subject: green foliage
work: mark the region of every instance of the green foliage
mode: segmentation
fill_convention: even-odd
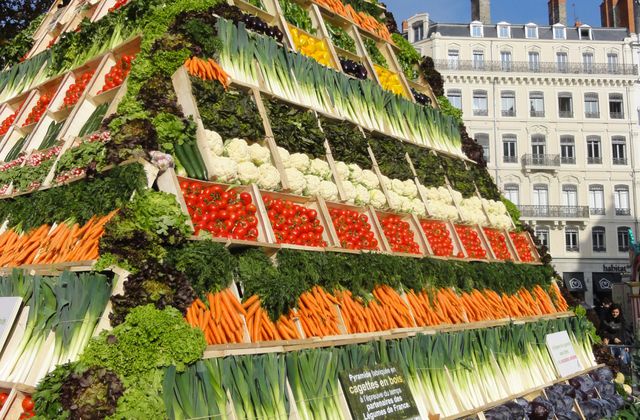
[[[95,169],[100,170],[104,168],[106,160],[106,148],[104,143],[99,141],[83,141],[79,146],[70,148],[61,155],[56,166],[56,174],[60,174],[64,172],[79,168],[85,169],[91,165],[95,165]]]
[[[419,179],[424,187],[433,187],[437,188],[446,184],[445,176],[445,172],[440,162],[439,156],[424,148],[407,143],[405,143],[404,147],[411,159]]]
[[[457,122],[459,124],[463,123],[462,116],[462,110],[452,105],[446,96],[438,96],[437,99],[440,110],[443,114],[453,117]]]
[[[373,151],[380,169],[382,173],[392,179],[398,179],[403,180],[414,179],[408,162],[405,156],[405,150],[402,143],[397,140],[379,133],[371,133],[369,143]]]
[[[352,53],[357,54],[355,42],[351,36],[342,28],[327,22],[326,26],[331,39],[334,45],[344,50]]]
[[[348,164],[356,164],[364,168],[370,168],[372,164],[367,150],[368,144],[362,132],[357,126],[348,121],[339,121],[320,116],[321,125],[326,137],[329,142],[334,159],[338,161],[342,161]]]
[[[159,145],[164,152],[173,153],[175,145],[182,145],[186,143],[190,143],[195,142],[196,132],[196,126],[193,120],[184,120],[173,114],[165,112],[160,112],[152,121],[156,131]]]
[[[509,200],[501,196],[501,200],[505,206],[509,215],[512,219],[518,230],[521,230],[522,224],[520,220],[521,214],[517,206]]]
[[[65,380],[69,375],[78,371],[78,363],[74,362],[57,366],[54,370],[47,374],[38,384],[35,392],[33,398],[37,415],[36,419],[57,419],[64,420],[69,418],[69,412],[63,409],[60,399],[61,389]]]
[[[291,153],[304,153],[316,158],[321,157],[325,155],[324,141],[324,135],[318,125],[318,121],[314,113],[307,109],[294,107],[287,103],[274,99],[269,99],[265,101],[268,114],[276,143],[287,150]]]
[[[384,68],[388,68],[388,64],[387,60],[378,47],[375,41],[369,38],[363,38],[364,44],[369,56],[373,63]]]
[[[22,30],[12,39],[5,42],[0,42],[0,69],[17,64],[24,55],[32,48],[34,41],[32,36],[42,22],[46,14],[42,14],[31,21],[26,28]]]
[[[465,166],[465,162],[457,158],[441,155],[440,158],[441,163],[453,188],[461,193],[466,198],[474,196],[476,192],[476,189],[473,176],[470,171],[467,170]]]
[[[282,9],[283,14],[287,22],[311,34],[315,34],[316,32],[308,12],[303,7],[291,0],[278,0]]]
[[[142,167],[139,163],[115,168],[109,171],[98,175],[94,178],[78,181],[61,187],[35,192],[10,199],[0,200],[0,218],[8,221],[8,227],[15,227],[19,225],[24,229],[28,230],[43,225],[72,219],[79,223],[83,224],[95,215],[100,216],[105,215],[116,208],[122,207],[130,198],[133,192],[142,189],[146,183],[146,176]]]
[[[399,33],[392,34],[392,38],[395,44],[400,50],[397,54],[397,57],[405,75],[409,80],[416,80],[418,77],[418,65],[420,61],[420,56],[414,47]]]

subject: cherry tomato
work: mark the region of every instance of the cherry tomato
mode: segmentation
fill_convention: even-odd
[[[22,404],[21,404],[24,411],[32,411],[34,408],[34,404],[32,399],[30,396],[26,396],[22,401]]]

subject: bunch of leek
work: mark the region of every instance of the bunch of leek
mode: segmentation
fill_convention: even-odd
[[[5,101],[19,95],[27,90],[32,86],[38,85],[46,80],[46,71],[42,71],[51,63],[51,54],[48,49],[0,73],[0,101]]]
[[[250,35],[246,28],[245,24],[240,21],[237,27],[233,22],[219,17],[217,25],[218,35],[220,39],[222,47],[219,56],[219,63],[232,78],[246,84],[257,85],[258,81],[258,72],[255,65],[254,58],[256,43],[250,40]]]

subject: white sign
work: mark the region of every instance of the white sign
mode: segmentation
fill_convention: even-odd
[[[567,331],[563,331],[546,335],[546,344],[551,355],[552,359],[560,377],[566,377],[584,370],[584,369],[581,365]]]
[[[10,333],[19,310],[22,303],[22,298],[18,297],[0,297],[0,350],[2,350]]]

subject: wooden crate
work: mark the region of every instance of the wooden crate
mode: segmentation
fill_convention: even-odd
[[[372,206],[360,207],[346,204],[331,202],[326,202],[327,210],[331,219],[330,211],[335,210],[345,210],[354,211],[367,217],[371,229],[378,244],[377,251],[390,252],[390,248],[380,226],[375,210]],[[345,251],[352,251],[348,250],[339,243],[337,244],[338,250]],[[361,252],[359,249],[354,252]],[[332,220],[332,225],[335,227]]]
[[[461,246],[454,228],[453,227],[452,223],[444,220],[423,218],[419,218],[421,232],[423,232],[425,236],[425,239],[430,246],[433,253],[434,244],[429,243],[428,235],[422,226],[422,221],[429,222],[437,222],[441,224],[443,229],[447,230],[449,239],[450,239],[453,246],[452,256],[443,258],[447,258],[458,257],[461,253],[463,258],[467,256],[466,251],[463,246]],[[431,254],[435,256],[435,253]]]
[[[35,391],[34,387],[21,384],[14,384],[10,390],[9,388],[10,395],[2,410],[0,410],[0,420],[6,419],[9,420],[18,419],[23,412],[22,403],[27,396],[32,396]],[[6,392],[6,388],[4,389],[0,388],[0,392]]]
[[[414,215],[403,213],[397,213],[389,211],[375,211],[381,227],[383,222],[387,218],[393,216],[398,216],[404,222],[408,223],[413,236],[414,241],[418,244],[420,250],[419,254],[402,253],[393,251],[390,244],[389,240],[384,232],[383,228],[382,233],[385,237],[391,251],[395,254],[400,254],[404,256],[417,257],[425,256],[430,254],[430,251],[428,243],[426,239],[422,234],[419,220]]]
[[[505,246],[510,256],[510,261],[519,261],[517,254],[511,247],[508,235],[504,232],[494,228],[484,227],[482,229],[487,239],[488,244],[491,248],[494,256],[498,259],[497,255],[498,255],[497,249],[493,246],[489,240],[488,232],[492,232],[496,234],[501,235],[505,240]]]
[[[460,228],[466,229],[466,228],[470,229],[476,233],[480,242],[481,247],[486,253],[486,258],[477,258],[469,254],[469,251],[464,243],[463,244],[461,239],[460,241],[465,249],[466,254],[469,259],[474,260],[489,261],[494,259],[492,251],[488,245],[484,236],[481,228],[477,225],[455,224],[456,232],[458,237],[462,236],[458,230]]]
[[[528,232],[519,232],[521,233],[514,232],[510,232],[509,237],[511,240],[515,250],[515,237],[523,238],[528,244],[533,258],[533,263],[538,263],[542,260],[535,245],[533,241]],[[523,258],[518,254],[518,259],[523,262]],[[515,252],[517,255],[517,250]]]

